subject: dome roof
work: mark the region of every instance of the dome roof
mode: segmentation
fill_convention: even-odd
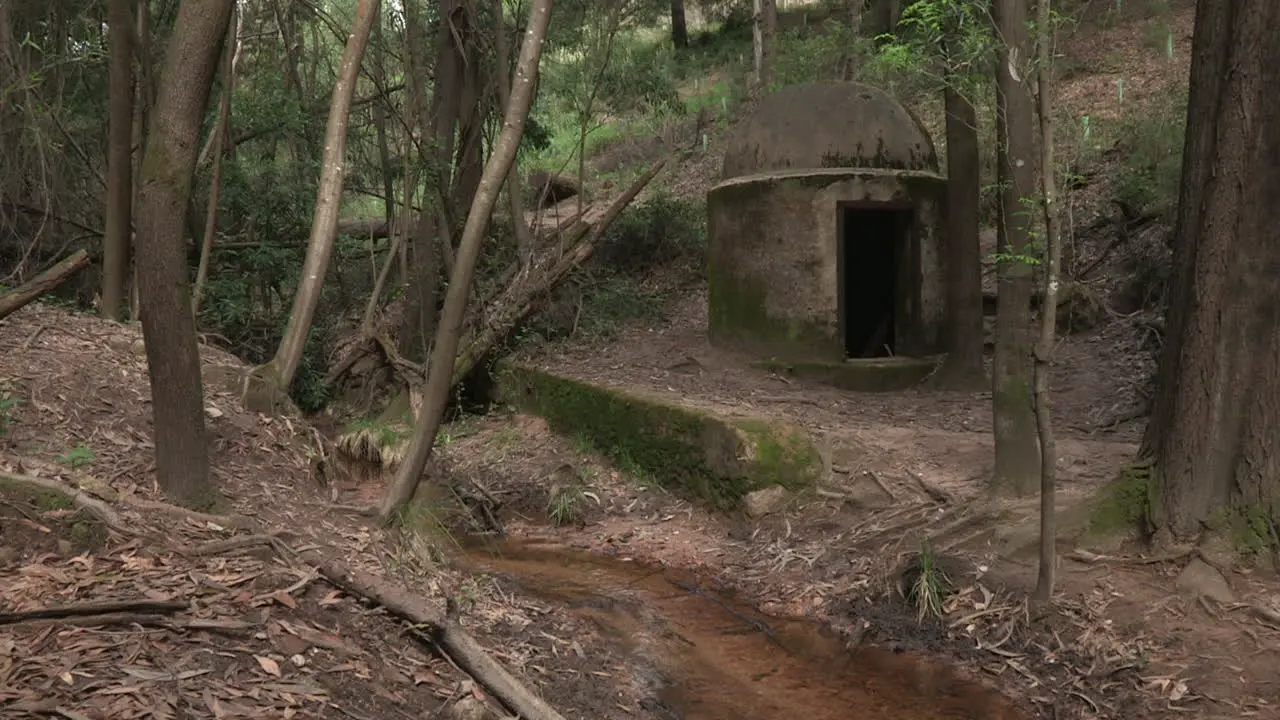
[[[779,170],[852,168],[938,171],[937,155],[931,140],[919,120],[887,93],[875,87],[853,82],[824,82],[789,86],[762,98],[754,112],[733,131],[724,154],[723,179]]]

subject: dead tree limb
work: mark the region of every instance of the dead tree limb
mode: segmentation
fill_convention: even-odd
[[[0,481],[14,484],[41,491],[57,493],[70,499],[75,507],[85,510],[111,528],[125,533],[132,534],[124,525],[118,513],[107,503],[84,492],[79,489],[59,480],[11,473],[0,471]]]
[[[468,337],[455,363],[453,375],[455,383],[466,377],[479,361],[511,332],[520,321],[532,312],[539,298],[544,297],[575,269],[590,257],[600,239],[622,212],[661,170],[667,161],[663,158],[656,162],[623,193],[613,200],[604,213],[595,223],[575,225],[575,235],[571,240],[574,244],[563,254],[548,263],[530,269],[522,276],[517,274],[501,293],[490,301],[482,320],[477,320],[469,330]]]
[[[565,720],[558,712],[513,676],[495,660],[454,620],[411,593],[383,579],[328,559],[315,551],[307,551],[300,554],[302,560],[314,566],[328,580],[341,589],[379,604],[392,613],[415,624],[429,626],[432,638],[456,663],[510,710],[526,720]]]
[[[154,612],[179,612],[190,608],[190,603],[185,600],[171,600],[161,601],[145,599],[119,601],[94,601],[55,607],[42,608],[4,613],[0,613],[0,625],[11,624],[31,620],[69,618],[125,612],[147,611]]]
[[[89,263],[89,254],[82,248],[17,288],[0,296],[0,320],[34,300],[56,288]]]

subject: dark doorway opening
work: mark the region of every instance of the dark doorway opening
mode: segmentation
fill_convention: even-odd
[[[846,357],[859,358],[884,357],[894,355],[901,269],[900,261],[911,219],[911,209],[849,205],[839,207],[838,233],[839,319]]]

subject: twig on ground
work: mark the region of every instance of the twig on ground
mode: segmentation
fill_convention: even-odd
[[[323,576],[341,589],[380,604],[390,612],[415,624],[431,626],[436,643],[466,671],[509,709],[527,720],[564,720],[560,714],[513,676],[487,653],[459,624],[419,598],[385,580],[326,558],[314,550],[301,553],[302,560],[316,567]]]
[[[176,612],[188,609],[191,604],[185,600],[171,600],[161,601],[145,599],[120,601],[101,601],[4,613],[0,613],[0,625],[40,619],[55,619],[99,615],[124,611],[141,611]]]
[[[223,619],[175,618],[162,615],[142,613],[111,613],[107,614],[64,618],[31,620],[24,623],[36,627],[56,625],[61,626],[69,625],[79,627],[138,626],[183,631],[200,630],[238,636],[247,634],[259,627],[257,624],[239,620]]]

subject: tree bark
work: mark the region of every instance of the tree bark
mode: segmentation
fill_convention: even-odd
[[[996,458],[991,490],[997,493],[1027,496],[1037,491],[1040,459],[1032,400],[1032,361],[1033,337],[1029,305],[1034,281],[1032,254],[1033,201],[1036,194],[1032,98],[1029,86],[1029,48],[1026,0],[996,0],[994,11],[997,32],[1000,38],[997,62],[997,161],[1002,189],[999,231],[998,298],[995,350],[993,365],[993,413]]]
[[[223,80],[218,113],[211,145],[213,159],[202,239],[202,245],[193,289],[192,308],[193,317],[198,315],[213,248],[213,240],[217,225],[217,213],[223,156],[223,148],[230,133],[230,110],[234,79],[234,61],[239,25],[234,21],[229,23],[229,36],[223,50]],[[232,13],[237,14],[234,2]]]
[[[777,13],[776,0],[754,0],[753,46],[756,87],[759,92],[767,92],[773,80],[772,65],[772,58],[777,30]]]
[[[689,38],[684,0],[671,0],[670,6],[671,36],[674,47],[678,49],[686,49],[689,45]]]
[[[434,127],[430,137],[424,137],[423,141],[435,140],[434,151],[422,160],[431,168],[427,180],[428,193],[416,224],[414,240],[410,245],[410,284],[406,292],[407,304],[398,338],[400,353],[412,362],[423,362],[429,357],[428,340],[435,334],[440,277],[441,249],[439,245],[441,208],[435,206],[430,189],[437,188],[436,197],[448,197],[451,180],[451,164],[455,145],[454,138],[461,100],[460,96],[462,52],[450,30],[451,20],[460,10],[460,0],[440,0],[439,9],[440,26],[437,31],[434,73],[434,92],[431,111]]]
[[[534,247],[534,237],[531,229],[524,216],[520,168],[517,156],[512,163],[511,169],[506,178],[506,190],[509,212],[516,240],[517,254],[521,264],[525,265],[530,264]],[[504,16],[502,10],[502,0],[492,0],[492,8],[497,24],[494,37],[496,59],[498,70],[496,78],[500,107],[505,109],[509,105],[510,97],[510,61]]]
[[[527,34],[522,44],[511,101],[506,110],[502,131],[486,166],[464,228],[430,360],[422,406],[407,454],[381,507],[380,516],[385,521],[412,499],[431,453],[448,399],[461,332],[475,267],[483,239],[483,230],[492,211],[503,178],[507,175],[519,145],[532,102],[542,48],[549,22],[552,0],[532,0]]]
[[[209,472],[209,449],[205,432],[201,371],[193,318],[183,233],[190,195],[201,126],[230,18],[232,4],[219,0],[188,0],[182,3],[166,51],[140,178],[137,230],[140,311],[152,394],[157,477],[161,487],[175,503],[193,508],[208,507],[217,497]]]
[[[1160,384],[1144,447],[1153,452],[1151,519],[1158,540],[1194,541],[1205,531],[1228,534],[1248,548],[1275,550],[1280,539],[1280,456],[1275,429],[1280,426],[1280,377],[1273,368],[1280,349],[1280,248],[1273,235],[1280,222],[1280,55],[1280,5],[1263,2],[1201,2],[1197,6],[1181,197],[1175,240],[1175,276],[1169,311],[1169,333],[1161,363]]]
[[[108,7],[109,43],[109,65],[108,176],[100,310],[105,318],[117,321],[121,319],[125,308],[130,249],[132,236],[133,179],[132,156],[133,110],[133,47],[132,38],[134,31],[133,0],[110,0]]]
[[[976,390],[986,386],[986,376],[983,364],[984,339],[979,228],[980,161],[976,112],[970,100],[952,84],[958,79],[953,76],[944,88],[947,165],[947,223],[946,244],[948,331],[948,354],[936,377],[938,386],[958,390]]]
[[[350,107],[360,66],[378,11],[378,0],[358,0],[353,27],[347,41],[334,89],[326,132],[321,174],[308,248],[294,302],[283,337],[274,358],[263,370],[279,391],[287,393],[301,360],[319,300],[334,242],[342,196],[345,168],[345,156]]]
[[[1040,125],[1040,157],[1043,217],[1046,236],[1045,247],[1044,289],[1040,312],[1040,335],[1034,363],[1034,405],[1041,457],[1040,502],[1040,552],[1038,578],[1033,598],[1043,604],[1052,598],[1056,571],[1056,522],[1055,511],[1056,473],[1056,447],[1050,404],[1050,381],[1056,343],[1056,329],[1061,248],[1055,179],[1054,136],[1051,101],[1052,74],[1052,40],[1050,0],[1037,0],[1037,54],[1038,110]]]

